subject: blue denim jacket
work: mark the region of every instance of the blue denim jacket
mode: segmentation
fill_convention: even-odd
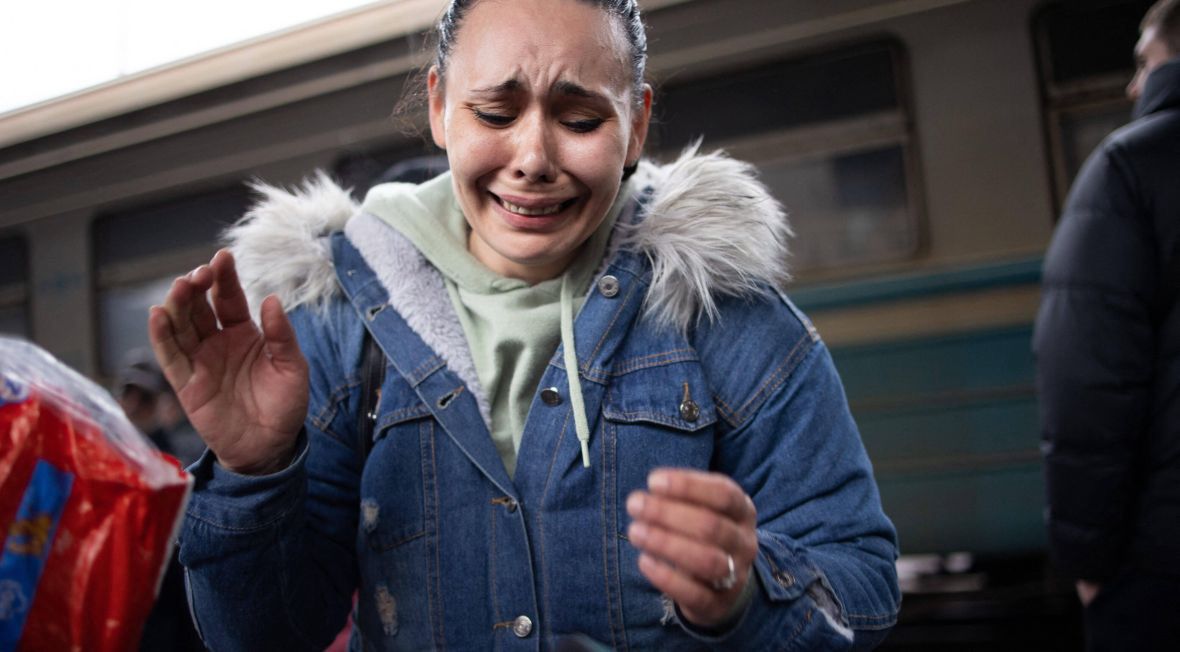
[[[575,346],[591,433],[591,468],[584,468],[568,402],[534,401],[528,414],[514,479],[509,478],[491,440],[474,393],[390,304],[389,292],[348,237],[336,233],[330,246],[341,293],[319,307],[305,305],[290,312],[310,368],[310,408],[297,458],[288,469],[268,477],[245,477],[223,470],[209,453],[192,467],[198,481],[181,536],[181,560],[187,569],[191,602],[199,630],[212,650],[322,649],[340,629],[357,593],[352,649],[548,649],[570,635],[585,635],[613,648],[834,650],[872,647],[895,622],[898,604],[895,530],[883,513],[867,457],[827,350],[805,317],[778,292],[718,299],[717,316],[682,332],[647,318],[643,305],[652,284],[652,261],[638,252],[616,251],[601,273],[618,279],[618,293],[591,290],[575,321]],[[757,508],[759,552],[754,571],[755,591],[744,613],[724,632],[702,632],[682,622],[674,608],[638,571],[638,552],[627,540],[625,497],[661,465],[709,469],[732,476],[752,498]],[[372,450],[362,468],[356,440],[362,400],[360,363],[366,326],[388,357]],[[559,347],[539,386],[565,389],[567,373]],[[700,411],[680,409],[688,395]]]

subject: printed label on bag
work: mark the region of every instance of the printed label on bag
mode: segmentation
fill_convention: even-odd
[[[44,460],[38,460],[26,489],[14,521],[8,528],[0,558],[0,652],[16,649],[53,541],[55,532],[71,490],[74,476],[58,469]]]
[[[0,406],[10,403],[19,403],[25,401],[28,397],[28,386],[13,379],[0,375]]]

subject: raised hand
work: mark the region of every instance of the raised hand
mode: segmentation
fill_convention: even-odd
[[[627,499],[627,511],[633,520],[628,529],[628,538],[641,552],[638,563],[640,571],[657,588],[675,601],[684,617],[694,624],[706,628],[720,625],[731,612],[749,580],[753,561],[757,554],[756,513],[752,500],[732,479],[721,474],[685,469],[666,468],[653,471],[648,477],[648,491],[635,491]]]
[[[266,297],[261,308],[261,330],[254,324],[229,251],[221,249],[209,263],[174,281],[163,306],[152,306],[149,315],[149,337],[156,358],[196,431],[226,469],[243,474],[264,474],[283,469],[293,456],[296,439],[308,409],[308,365],[298,346],[293,329],[276,296]],[[212,306],[205,294],[211,289]]]

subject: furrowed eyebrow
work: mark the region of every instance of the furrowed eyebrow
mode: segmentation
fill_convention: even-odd
[[[605,100],[605,98],[600,94],[585,88],[575,83],[567,81],[558,81],[554,88],[556,94],[595,100]]]
[[[606,97],[601,94],[569,81],[559,81],[554,86],[554,95],[568,96],[597,101],[606,101]],[[521,89],[523,85],[519,80],[510,79],[495,85],[473,89],[472,94],[496,96],[515,93]]]
[[[484,95],[495,95],[515,92],[520,89],[521,84],[518,80],[510,79],[496,85],[488,87],[474,89],[473,93]]]

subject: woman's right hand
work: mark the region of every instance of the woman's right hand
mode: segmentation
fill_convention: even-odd
[[[259,475],[285,469],[294,455],[297,436],[308,410],[308,365],[300,350],[293,329],[276,296],[267,296],[261,307],[261,330],[254,323],[229,250],[220,250],[209,263],[174,281],[163,306],[152,306],[149,315],[149,336],[155,356],[194,428],[225,468],[240,474]]]

